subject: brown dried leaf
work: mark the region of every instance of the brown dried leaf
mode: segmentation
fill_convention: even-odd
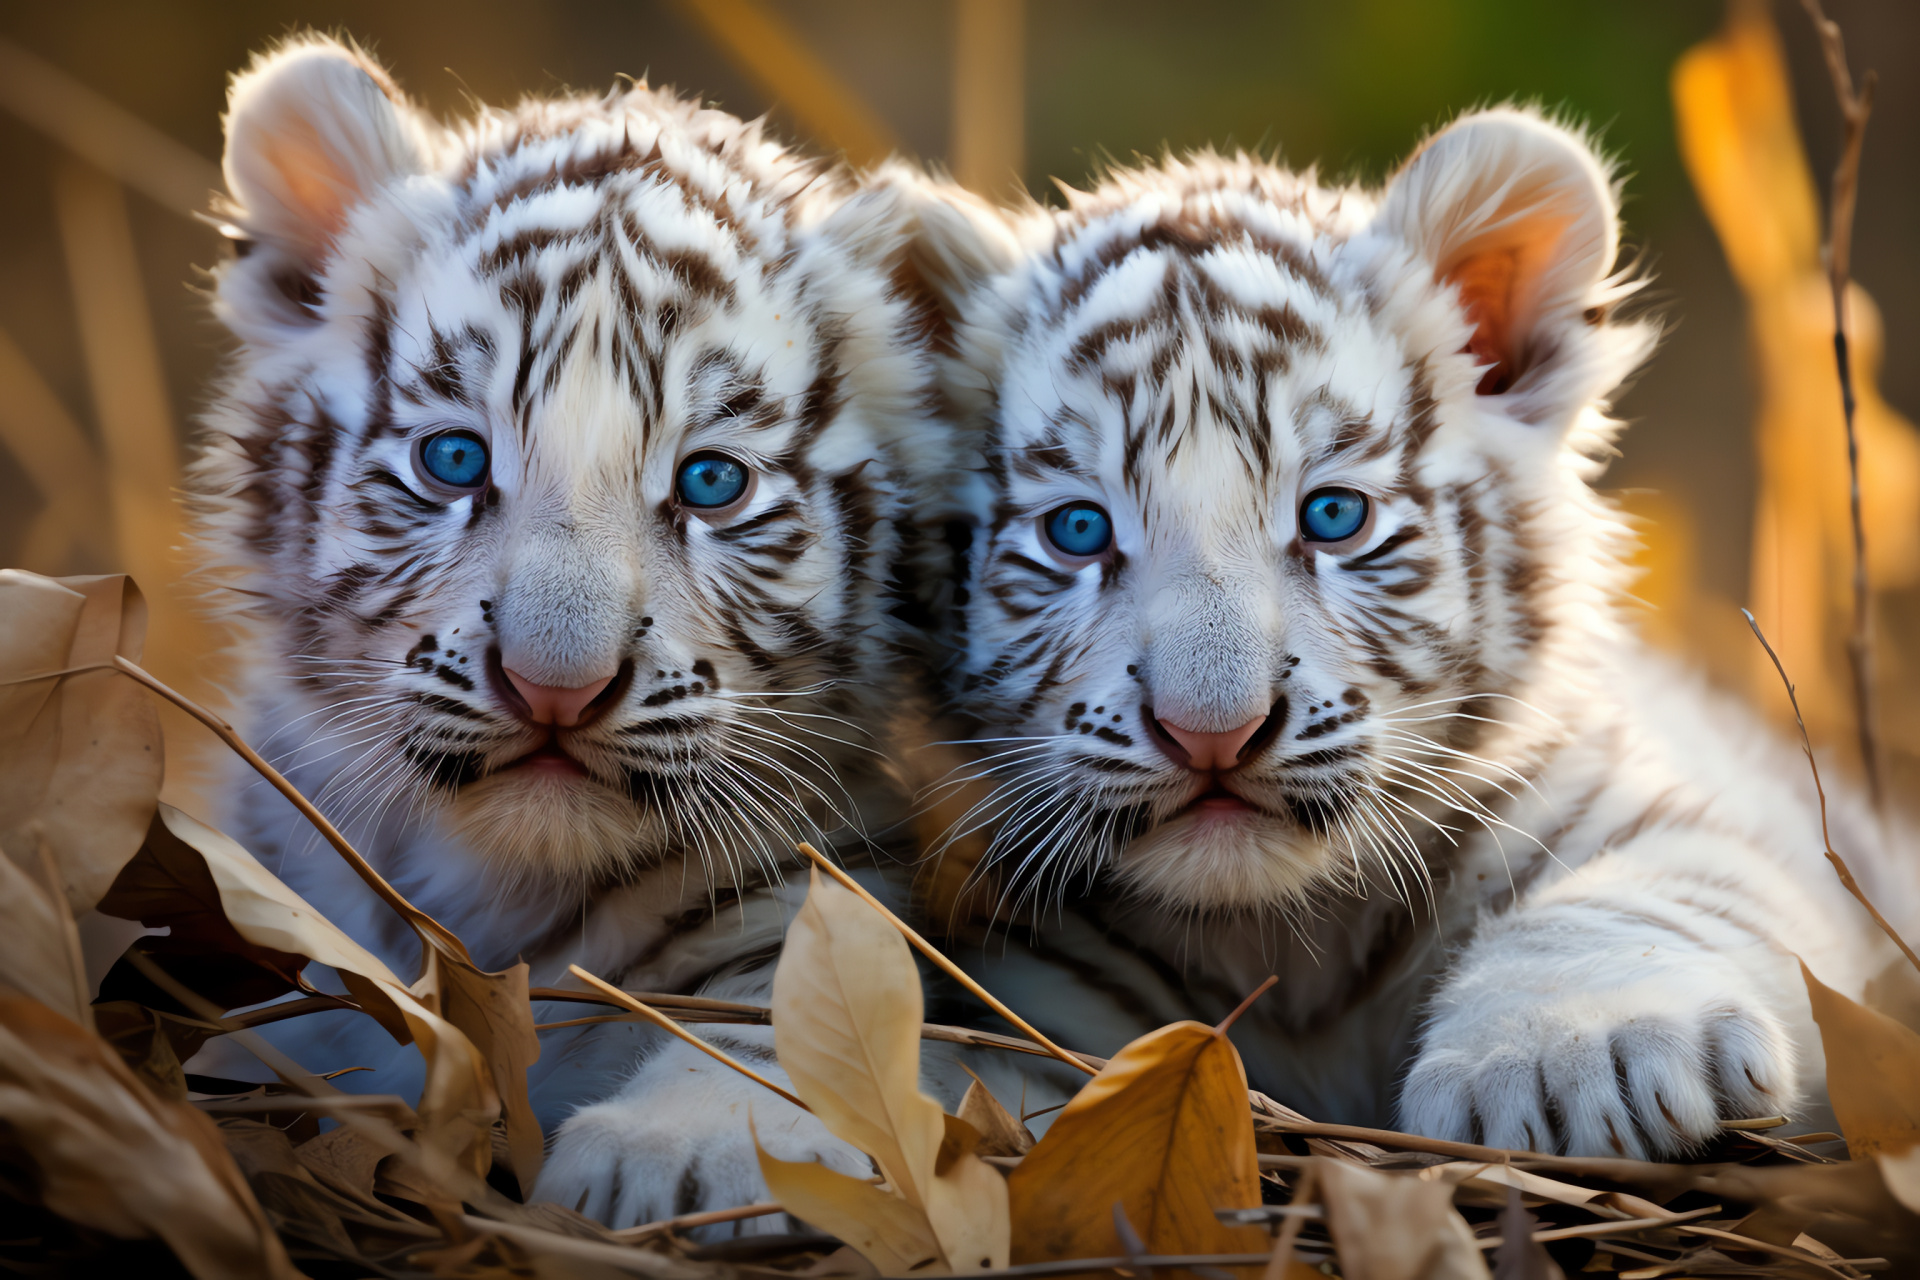
[[[1016,1264],[1126,1254],[1114,1217],[1117,1203],[1152,1254],[1190,1254],[1259,1251],[1267,1238],[1258,1228],[1222,1225],[1215,1210],[1257,1207],[1261,1201],[1256,1150],[1244,1071],[1236,1050],[1224,1035],[1198,1023],[1180,1022],[1156,1030],[1124,1047],[1067,1105],[1008,1180],[1013,1212],[1013,1260]]]
[[[51,862],[38,859],[40,874],[31,874],[7,856],[0,856],[0,980],[87,1028],[93,1027],[88,984],[72,917],[58,884],[46,884]],[[30,857],[46,845],[36,842],[36,849],[20,851]],[[22,838],[33,839],[38,832],[30,830]]]
[[[137,587],[124,575],[54,579],[16,570],[0,570],[0,850],[30,871],[42,836],[56,859],[71,910],[77,915],[92,908],[142,842],[157,801],[164,766],[158,719],[146,693],[108,668],[116,654],[138,660],[146,626],[146,607]]]
[[[965,1093],[957,1110],[957,1118],[968,1123],[979,1135],[978,1154],[994,1156],[1023,1156],[1036,1144],[1033,1135],[1021,1121],[1006,1110],[977,1077]]]
[[[35,1000],[0,991],[0,1115],[9,1139],[33,1160],[46,1207],[74,1222],[126,1238],[160,1237],[200,1280],[299,1279],[296,1272],[209,1119],[188,1105],[163,1101],[142,1087],[104,1042]]]
[[[1452,1204],[1452,1188],[1443,1181],[1393,1175],[1343,1161],[1327,1160],[1320,1164],[1320,1188],[1343,1275],[1350,1280],[1489,1280],[1489,1270],[1470,1230]]]
[[[528,1070],[540,1055],[540,1043],[534,1027],[529,991],[529,967],[523,962],[498,973],[487,973],[429,946],[425,950],[427,969],[412,991],[467,1036],[489,1067],[505,1124],[508,1159],[524,1196],[529,1197],[544,1155],[544,1135],[528,1096]]]
[[[372,1197],[377,1165],[389,1153],[357,1129],[341,1125],[299,1145],[294,1152],[302,1165],[322,1181],[338,1189],[366,1197]]]
[[[930,1237],[939,1244],[936,1272],[961,1272],[1006,1265],[1008,1257],[1008,1195],[1005,1180],[956,1138],[978,1141],[969,1125],[953,1131],[939,1104],[918,1090],[923,999],[918,973],[904,939],[889,923],[856,895],[814,871],[808,898],[790,927],[775,976],[772,999],[776,1052],[798,1095],[832,1132],[872,1156],[901,1203],[924,1217]],[[900,1215],[890,1207],[872,1229],[890,1240]],[[796,1194],[826,1184],[814,1179]]]
[[[171,842],[161,841],[175,868],[186,854],[197,855],[218,897],[220,913],[254,952],[304,957],[337,970],[363,1008],[403,1043],[416,1042],[426,1060],[427,1076],[418,1108],[428,1141],[475,1172],[484,1173],[491,1160],[489,1130],[499,1106],[488,1065],[465,1034],[418,999],[385,964],[341,931],[267,870],[230,837],[163,803],[156,819]],[[142,909],[157,912],[167,910],[167,899],[142,864]],[[202,910],[205,904],[183,887],[176,906],[183,914]],[[183,870],[178,877],[184,887],[195,879]]]
[[[1802,963],[1801,969],[1825,1052],[1829,1096],[1853,1160],[1865,1160],[1879,1152],[1898,1155],[1920,1142],[1920,1035],[1888,1017],[1863,1006],[1819,982]]]

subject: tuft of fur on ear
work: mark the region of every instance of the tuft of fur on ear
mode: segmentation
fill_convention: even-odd
[[[903,251],[895,271],[896,283],[915,304],[932,348],[949,354],[953,348],[953,331],[968,296],[987,282],[1013,270],[1023,253],[1009,220],[992,205],[946,178],[930,175],[904,161],[888,162],[863,178],[861,200],[883,203],[898,227]]]
[[[1487,366],[1478,392],[1524,399],[1570,351],[1581,329],[1590,329],[1600,317],[1597,309],[1619,294],[1606,283],[1619,246],[1617,198],[1608,168],[1582,137],[1528,110],[1499,108],[1469,114],[1427,140],[1390,182],[1375,225],[1401,240],[1432,266],[1437,279],[1456,288],[1473,331],[1466,348]]]
[[[255,247],[264,246],[276,260],[265,273],[277,277],[283,319],[297,319],[298,302],[307,300],[308,283],[329,256],[352,211],[394,180],[426,171],[435,150],[435,127],[411,106],[383,69],[359,50],[329,38],[306,35],[260,56],[232,82],[224,124],[226,138],[223,168],[231,197],[225,215]]]

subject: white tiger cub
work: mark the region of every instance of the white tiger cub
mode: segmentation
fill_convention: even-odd
[[[991,794],[968,819],[991,833],[980,868],[1023,921],[962,951],[991,989],[1063,1042],[1097,1054],[1174,1017],[1217,1021],[1271,971],[1283,980],[1235,1029],[1253,1085],[1312,1115],[1512,1148],[1653,1157],[1696,1147],[1724,1120],[1818,1107],[1822,1057],[1795,958],[1853,996],[1897,956],[1828,869],[1805,763],[1754,719],[1641,645],[1622,608],[1629,529],[1593,488],[1616,434],[1606,401],[1654,346],[1654,326],[1616,314],[1633,283],[1616,269],[1619,204],[1609,169],[1582,136],[1527,110],[1466,115],[1430,139],[1380,191],[1329,187],[1252,158],[1203,155],[1113,174],[1060,210],[999,214],[918,186],[926,275],[944,283],[954,332],[946,393],[976,437],[981,474],[950,696],[974,729]],[[1916,921],[1915,878],[1851,804],[1838,805],[1834,837],[1891,918]]]
[[[216,310],[239,342],[193,475],[207,554],[242,604],[245,729],[408,897],[461,934],[482,966],[530,961],[534,985],[562,983],[570,961],[629,987],[763,1000],[795,890],[776,879],[795,837],[824,830],[857,854],[850,792],[885,799],[872,761],[907,631],[916,561],[941,545],[918,535],[919,514],[907,476],[939,473],[943,434],[925,429],[931,369],[908,336],[916,320],[889,277],[902,240],[891,205],[764,137],[759,126],[640,85],[605,96],[531,100],[444,126],[411,105],[376,64],[340,42],[304,36],[261,58],[232,84],[225,161],[235,258],[218,271]],[[750,1201],[760,1192],[745,1103],[768,1149],[869,1169],[811,1119],[674,1041],[619,1023],[547,1033],[531,1091],[554,1142],[536,1192],[616,1225]],[[268,790],[235,782],[230,829],[304,896],[404,974],[418,961],[413,935]],[[278,1025],[277,1037],[310,1067],[375,1066],[342,1084],[401,1094],[418,1085],[411,1059],[366,1018],[329,1013]],[[710,1036],[775,1073],[765,1027]],[[581,1005],[548,1005],[542,1021],[579,1016]]]

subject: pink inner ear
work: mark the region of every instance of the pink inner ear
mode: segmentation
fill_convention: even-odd
[[[1520,372],[1520,354],[1515,345],[1516,292],[1521,272],[1520,245],[1509,245],[1467,257],[1447,273],[1447,279],[1458,287],[1465,312],[1475,328],[1465,350],[1489,366],[1475,390],[1484,396],[1507,391]]]

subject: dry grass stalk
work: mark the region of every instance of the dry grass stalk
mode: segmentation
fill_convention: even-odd
[[[1090,1075],[1097,1074],[1099,1068],[1080,1055],[1074,1054],[1060,1047],[992,995],[852,878],[809,844],[802,842],[795,847],[843,887],[854,893],[886,918],[911,945],[977,998],[1056,1058]]]
[[[411,903],[380,875],[302,792],[254,751],[227,722],[191,699],[174,690],[136,664],[116,656],[115,667],[206,726],[288,800],[303,815],[377,895],[427,939],[464,963],[472,964],[465,947],[456,935]]]
[[[587,983],[613,1003],[642,1017],[769,1090],[802,1110],[811,1110],[799,1097],[691,1033],[667,1015],[576,965],[570,965],[569,970],[574,976]]]
[[[1868,912],[1879,927],[1895,944],[1916,970],[1920,972],[1920,958],[1862,890],[1844,859],[1832,846],[1828,829],[1827,800],[1798,701],[1796,690],[1781,661],[1751,613],[1742,610],[1743,615],[1778,672],[1792,707],[1805,755],[1811,771],[1819,803],[1824,854],[1833,866],[1843,885]]]
[[[1854,557],[1852,577],[1853,605],[1852,629],[1847,643],[1852,679],[1859,744],[1870,793],[1876,811],[1882,807],[1884,798],[1873,712],[1873,676],[1865,531],[1862,509],[1859,446],[1856,424],[1856,401],[1849,347],[1846,299],[1850,274],[1851,243],[1865,130],[1871,112],[1876,76],[1871,70],[1862,74],[1857,91],[1848,67],[1841,28],[1825,16],[1819,0],[1801,0],[1819,35],[1842,119],[1843,137],[1841,154],[1833,174],[1830,199],[1827,262],[1834,318],[1833,344],[1841,392],[1848,455],[1850,512]]]

